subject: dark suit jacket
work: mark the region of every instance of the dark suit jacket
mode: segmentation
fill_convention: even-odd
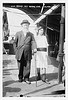
[[[17,60],[21,60],[21,58],[24,51],[24,55],[26,56],[29,55],[29,60],[31,60],[32,56],[32,50],[36,49],[37,47],[33,34],[29,32],[26,34],[26,37],[24,36],[23,31],[19,31],[21,32],[17,32],[16,35],[15,39],[13,44],[15,53],[16,54],[16,58]]]

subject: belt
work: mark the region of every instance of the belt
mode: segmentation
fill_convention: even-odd
[[[47,49],[48,48],[37,48],[37,51],[45,51],[46,53]]]

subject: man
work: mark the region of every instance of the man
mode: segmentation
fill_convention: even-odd
[[[37,46],[36,48],[36,43],[33,35],[30,31],[29,33],[29,28],[30,22],[29,24],[28,20],[23,20],[21,24],[22,28],[22,31],[16,33],[16,37],[15,38],[13,46],[14,44],[14,48],[15,52],[18,65],[19,71],[19,76],[18,74],[19,80],[19,82],[22,82],[24,77],[24,81],[28,83],[29,85],[30,83],[29,79],[30,73],[30,68],[32,56],[32,53],[36,52],[37,50],[36,51]]]

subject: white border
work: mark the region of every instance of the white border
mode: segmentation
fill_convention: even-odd
[[[68,80],[68,71],[67,73],[68,69],[68,68],[67,64],[68,65],[67,61],[68,63],[67,59],[68,55],[67,57],[68,53],[68,32],[67,34],[68,30],[68,25],[67,27],[68,23],[67,24],[68,20],[68,15],[67,17],[68,13],[68,9],[67,11],[68,7],[68,0],[0,0],[0,24],[1,24],[0,26],[1,30],[0,28],[1,31],[0,32],[0,100],[10,100],[8,99],[12,100],[12,99],[16,100],[29,99],[40,99],[38,100],[43,99],[52,100],[50,99],[55,100],[56,99],[57,100],[57,99],[61,100],[65,100],[68,99],[68,92],[67,89],[68,91],[67,85],[68,87],[68,82],[67,84]],[[17,97],[19,98],[15,97],[11,98],[13,97],[2,97],[2,33],[1,35],[2,31],[2,26],[1,28],[2,25],[2,8],[1,10],[2,6],[2,3],[66,3],[66,11],[65,9],[66,15],[66,25],[65,23],[66,27],[65,25],[66,31],[66,36],[65,34],[66,38],[65,41],[66,39],[66,51],[65,49],[66,55],[66,97],[39,97],[37,98],[38,97],[33,98],[35,97],[27,98],[24,97],[22,98]]]

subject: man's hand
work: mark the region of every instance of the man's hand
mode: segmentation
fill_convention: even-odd
[[[33,56],[35,52],[36,54],[37,50],[38,49],[35,49],[33,50],[32,51]]]
[[[37,51],[37,49],[34,49],[34,53],[38,52]]]

